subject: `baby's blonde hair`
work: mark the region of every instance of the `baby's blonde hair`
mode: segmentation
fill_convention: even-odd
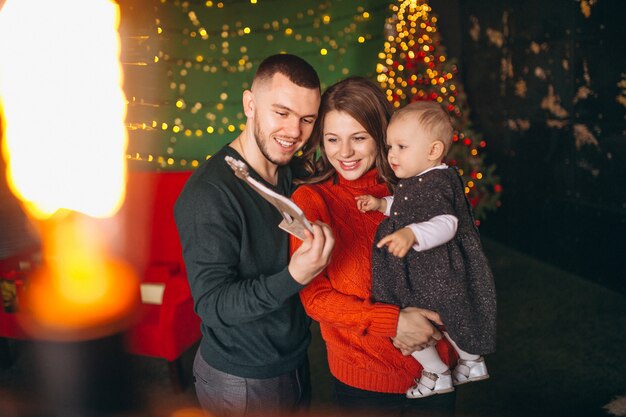
[[[391,117],[390,124],[403,118],[410,117],[427,131],[432,141],[438,140],[444,143],[445,149],[443,155],[447,154],[452,144],[454,132],[454,129],[451,118],[447,111],[438,103],[434,101],[415,101],[395,111]]]

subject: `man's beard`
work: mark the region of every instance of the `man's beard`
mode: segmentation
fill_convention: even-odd
[[[285,160],[278,160],[270,155],[268,148],[268,144],[271,139],[263,132],[260,126],[259,119],[255,113],[254,126],[254,134],[257,145],[261,152],[267,160],[274,164],[278,166],[283,166],[287,165],[291,161],[291,157]]]

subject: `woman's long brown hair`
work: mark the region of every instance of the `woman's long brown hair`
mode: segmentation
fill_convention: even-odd
[[[304,161],[304,168],[310,176],[301,180],[297,184],[308,184],[322,182],[332,177],[336,180],[336,171],[329,161],[324,148],[323,137],[323,132],[325,117],[330,111],[338,111],[347,113],[366,129],[376,142],[377,154],[374,164],[380,178],[391,186],[397,182],[396,178],[387,161],[386,130],[392,112],[392,108],[380,88],[373,82],[363,77],[349,77],[334,84],[327,89],[322,96],[319,112],[312,134],[300,158]],[[318,147],[320,152],[319,158],[317,156]]]

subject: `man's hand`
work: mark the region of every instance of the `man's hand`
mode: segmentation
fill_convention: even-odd
[[[400,311],[397,328],[397,334],[392,340],[394,346],[400,350],[404,356],[410,355],[414,351],[419,351],[435,343],[442,338],[442,334],[430,321],[443,326],[443,324],[438,313],[429,310],[413,307],[406,307]]]
[[[360,211],[364,213],[368,211],[372,211],[376,210],[380,211],[384,213],[386,208],[387,203],[385,199],[380,199],[370,195],[363,195],[355,197],[357,207]]]
[[[288,267],[289,272],[296,281],[302,285],[306,285],[326,267],[330,261],[332,250],[334,246],[334,237],[332,231],[328,225],[318,221],[312,224],[313,231],[312,235],[308,230],[305,230],[306,237],[302,244],[292,255]]]
[[[415,235],[411,229],[405,227],[384,237],[377,243],[377,247],[380,248],[386,245],[388,252],[397,257],[401,258],[405,256],[415,243],[416,241]]]

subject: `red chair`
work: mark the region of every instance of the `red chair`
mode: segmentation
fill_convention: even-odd
[[[183,384],[180,356],[201,338],[200,319],[194,312],[192,299],[182,258],[182,251],[173,215],[173,206],[191,172],[166,172],[130,171],[127,186],[127,193],[125,203],[116,217],[122,220],[125,243],[122,256],[133,264],[139,274],[141,288],[142,302],[138,319],[127,332],[128,349],[131,353],[162,358],[168,360],[170,375],[175,388],[181,391]]]
[[[18,317],[20,310],[20,303],[29,272],[40,263],[41,254],[38,247],[30,247],[21,249],[18,253],[0,260],[0,292],[1,296],[0,315],[0,369],[8,369],[13,365],[15,358],[14,352],[10,347],[8,339],[28,340],[29,336],[23,328]]]
[[[10,257],[0,260],[0,293],[2,296],[2,304],[0,308],[0,337],[6,338],[23,340],[30,338],[20,324],[17,315],[20,310],[20,303],[29,272],[39,263],[41,255],[38,248],[33,247],[25,249]]]

